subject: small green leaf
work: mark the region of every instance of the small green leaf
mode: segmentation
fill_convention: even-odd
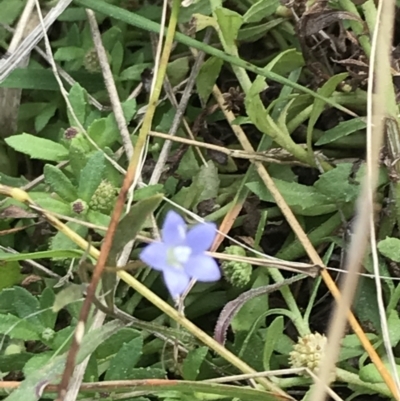
[[[307,143],[311,144],[312,139],[312,135],[315,124],[325,108],[326,104],[325,102],[319,99],[314,100],[313,108],[311,112],[307,129]],[[348,75],[348,73],[343,73],[332,76],[320,89],[318,89],[317,93],[322,96],[329,97],[334,92],[336,88]]]
[[[6,253],[0,250],[0,261],[21,261],[29,259],[35,260],[39,259],[54,258],[77,258],[82,257],[83,251],[75,250],[58,250],[56,251],[46,251],[27,253],[20,253],[16,254]]]
[[[50,246],[50,250],[55,251],[59,251],[68,249],[72,250],[80,248],[69,238],[64,234],[62,232],[58,232],[51,240]],[[67,222],[66,225],[78,235],[80,235],[83,239],[87,234],[88,228],[80,224],[73,222]],[[56,257],[53,259],[64,259],[66,258],[60,257]]]
[[[277,9],[280,5],[279,0],[260,0],[253,4],[247,11],[243,17],[244,23],[255,23],[259,22],[263,19],[274,14]]]
[[[208,351],[208,347],[200,347],[193,350],[189,351],[183,363],[182,370],[184,380],[192,380],[192,381],[196,380],[200,371],[200,368],[204,361],[207,355]]]
[[[67,202],[73,202],[78,198],[76,190],[72,183],[60,168],[47,164],[46,164],[44,168],[44,172],[45,182],[50,185],[52,190],[62,199]]]
[[[182,179],[191,179],[198,173],[199,169],[199,165],[192,147],[189,147],[182,158],[179,164],[179,166],[176,172],[178,175],[182,177]]]
[[[111,66],[113,74],[116,75],[120,73],[120,70],[123,62],[124,54],[124,48],[120,41],[116,42],[111,52]]]
[[[110,362],[110,366],[105,375],[105,380],[126,380],[131,378],[131,373],[139,359],[142,354],[143,343],[143,339],[141,336],[133,339],[128,343],[122,345],[122,346],[118,352]]]
[[[143,64],[136,64],[128,68],[121,72],[120,76],[120,80],[123,81],[127,81],[125,80],[132,81],[139,81],[141,80],[141,76],[144,70],[147,68],[151,67],[151,63],[145,63]]]
[[[35,118],[35,129],[38,133],[43,130],[48,123],[49,121],[54,115],[57,109],[57,105],[55,104],[48,104]]]
[[[35,327],[38,332],[41,332],[45,328],[42,323],[42,322],[38,313],[40,310],[40,305],[38,299],[25,289],[21,287],[15,287],[14,296],[14,302],[13,302],[16,313],[19,317],[30,323]]]
[[[71,61],[79,59],[79,60],[83,59],[83,58],[85,54],[85,50],[82,48],[70,46],[71,47],[64,47],[58,48],[54,55],[54,59],[57,61]]]
[[[84,289],[82,285],[72,284],[66,287],[56,294],[52,308],[52,311],[55,313],[59,312],[62,309],[69,304],[83,299],[83,291]]]
[[[69,216],[71,215],[71,209],[68,203],[60,200],[49,197],[49,193],[32,193],[30,197],[42,207],[42,208],[52,212],[61,214]]]
[[[360,117],[342,122],[338,124],[333,128],[324,132],[323,136],[314,144],[318,146],[326,144],[331,143],[341,138],[363,129],[365,129],[367,124],[365,118]]]
[[[84,125],[86,117],[86,104],[87,106],[86,97],[86,91],[76,82],[71,88],[68,97],[76,117],[80,123],[80,124]],[[76,126],[77,124],[76,120],[71,114],[67,108],[68,117],[70,126]]]
[[[218,170],[215,165],[212,161],[208,161],[206,166],[202,165],[198,174],[195,179],[199,181],[203,187],[203,189],[197,201],[200,202],[204,200],[208,200],[217,197],[219,189],[220,181],[218,173]]]
[[[57,143],[47,139],[37,137],[29,134],[24,133],[19,135],[15,135],[5,138],[5,142],[12,148],[17,151],[29,155],[33,159],[37,159],[57,162],[68,159],[68,150],[63,146]]]
[[[350,179],[353,167],[352,163],[340,163],[333,169],[322,174],[314,184],[314,188],[320,193],[327,197],[331,201],[339,203],[345,203],[353,201],[356,199],[360,192],[360,186],[358,182]]]
[[[86,165],[88,161],[88,155],[87,151],[80,146],[75,140],[75,137],[71,142],[69,150],[69,156],[70,166],[73,172],[76,179],[79,180],[81,172]]]
[[[189,57],[180,57],[173,61],[169,63],[168,62],[167,70],[168,78],[170,79],[172,87],[177,85],[185,79],[190,69],[189,64]]]
[[[337,205],[333,204],[328,198],[318,192],[315,188],[299,184],[295,182],[288,182],[276,179],[273,180],[278,189],[294,212],[300,215],[309,216],[316,216],[333,212],[333,211],[337,210]],[[262,200],[275,203],[275,200],[263,183],[259,181],[246,184],[246,186]]]
[[[0,333],[8,335],[10,338],[19,339],[26,341],[35,340],[39,340],[40,338],[36,327],[32,324],[24,319],[15,316],[10,314],[5,315],[1,314],[0,317]]]
[[[4,24],[12,25],[20,15],[25,3],[24,2],[23,0],[2,0],[1,5],[0,22]]]
[[[164,192],[164,186],[161,184],[157,184],[153,185],[149,185],[145,187],[136,189],[134,193],[133,200],[136,201],[146,199],[154,195],[161,194],[165,193]]]
[[[20,271],[20,266],[18,262],[14,261],[10,261],[6,262],[0,262],[0,290],[11,287],[18,284],[22,281],[23,277]],[[0,252],[0,261],[3,260]]]
[[[400,262],[400,239],[391,237],[388,237],[383,240],[381,240],[378,244],[378,249],[381,254],[386,257],[398,263]]]
[[[55,300],[55,295],[53,291],[49,286],[43,290],[39,300],[40,304],[40,308],[43,312],[39,315],[42,322],[45,327],[53,329],[56,322],[57,316],[58,315],[51,310]]]
[[[400,340],[400,320],[398,312],[396,310],[392,310],[389,314],[387,321],[389,332],[390,342],[392,347],[396,347]]]
[[[202,99],[204,103],[207,103],[209,97],[220,73],[223,64],[222,60],[216,57],[210,57],[203,63],[201,67],[199,72],[196,77],[196,84],[198,95]]]
[[[235,11],[230,10],[226,8],[217,8],[214,12],[221,32],[224,39],[228,47],[234,45],[238,35],[239,30],[243,22],[243,17]]]
[[[275,344],[283,333],[284,325],[283,316],[278,316],[280,317],[275,318],[272,322],[268,327],[266,331],[264,347],[263,358],[263,365],[265,370],[270,370],[271,366],[270,361],[272,354],[275,348]]]
[[[384,381],[381,375],[375,365],[375,364],[371,363],[369,364],[364,366],[360,369],[359,374],[359,378],[363,381],[367,383],[383,383]],[[387,362],[383,364],[385,364],[389,372],[390,370],[391,372],[391,365]],[[397,373],[400,377],[400,365],[396,365]]]
[[[106,359],[115,354],[121,349],[122,345],[131,341],[136,338],[141,337],[141,333],[135,329],[129,328],[123,328],[114,334],[108,339],[98,347],[95,353],[97,359],[102,360]]]
[[[89,159],[86,165],[83,169],[80,175],[78,191],[78,197],[86,202],[90,202],[93,195],[100,184],[103,178],[103,174],[105,167],[105,159],[104,155],[102,151],[98,151],[93,154]]]

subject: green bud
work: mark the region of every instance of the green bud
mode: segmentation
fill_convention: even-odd
[[[230,261],[226,260],[221,263],[221,267],[223,271],[226,280],[232,284],[233,286],[242,287],[249,283],[252,273],[252,266],[250,263],[237,261]],[[225,254],[241,256],[246,256],[246,252],[243,248],[239,246],[234,245],[229,247],[225,248],[224,252]]]
[[[101,212],[102,213],[107,214],[111,212],[115,204],[116,199],[118,194],[118,190],[107,180],[103,180],[98,187],[92,197],[89,203],[89,206],[92,210]]]
[[[88,206],[86,202],[80,199],[78,199],[76,200],[70,204],[72,212],[76,214],[86,214],[87,210],[88,210]]]

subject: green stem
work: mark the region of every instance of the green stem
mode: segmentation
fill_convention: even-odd
[[[234,56],[229,55],[222,51],[216,48],[198,41],[181,33],[177,32],[174,39],[179,42],[193,48],[203,51],[208,54],[219,58],[233,65],[243,68],[256,74],[265,77],[274,81],[291,87],[301,92],[306,93],[318,99],[322,100],[328,104],[348,114],[355,116],[354,113],[332,100],[321,95],[301,85],[270,71],[265,70]],[[139,28],[147,31],[160,33],[160,24],[105,2],[101,0],[74,0],[75,3],[101,13]]]

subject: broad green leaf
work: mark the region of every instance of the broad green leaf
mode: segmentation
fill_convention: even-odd
[[[136,189],[134,193],[133,200],[136,201],[146,199],[154,195],[161,194],[164,192],[164,186],[161,184],[153,184],[155,185],[150,185],[145,187]]]
[[[179,166],[176,172],[183,179],[191,179],[198,173],[199,169],[199,165],[192,147],[189,147],[182,158],[179,164]]]
[[[100,118],[102,119],[96,120],[92,123],[88,129],[88,134],[95,142],[100,148],[104,148],[105,146],[109,146],[117,141],[119,136],[117,127],[113,124],[110,124],[110,118]]]
[[[360,193],[360,184],[356,181],[350,178],[352,172],[353,166],[351,163],[340,163],[333,169],[322,174],[314,184],[314,188],[320,193],[325,196],[330,200],[339,204],[354,201]]]
[[[120,80],[123,81],[127,81],[125,80],[132,81],[139,81],[141,80],[141,76],[143,72],[146,68],[150,68],[152,65],[149,63],[146,63],[142,64],[136,64],[128,68],[121,72],[120,76]]]
[[[312,135],[314,127],[318,119],[326,107],[326,103],[319,99],[315,99],[309,120],[307,128],[307,144],[311,147],[312,139]],[[329,97],[335,91],[337,86],[348,76],[348,73],[343,73],[332,76],[317,92],[322,96]],[[309,151],[313,151],[310,148]]]
[[[161,202],[163,195],[156,195],[154,196],[137,202],[124,217],[120,222],[116,230],[112,246],[107,261],[108,265],[115,265],[117,256],[128,242],[134,239],[146,221],[146,220],[155,210]],[[104,272],[102,279],[103,290],[106,294],[106,299],[108,306],[113,306],[114,290],[116,279],[115,273]]]
[[[86,165],[83,169],[80,175],[78,191],[78,197],[86,202],[90,201],[93,195],[100,184],[103,178],[103,174],[105,167],[105,159],[104,155],[102,151],[97,151],[90,157]]]
[[[69,204],[63,201],[49,197],[49,193],[32,193],[31,198],[36,202],[44,209],[52,212],[62,214],[68,216],[72,214],[71,208]]]
[[[400,262],[400,239],[392,237],[388,237],[383,240],[381,240],[378,244],[378,249],[381,254],[386,257],[398,263]]]
[[[275,345],[281,335],[282,335],[284,327],[284,321],[283,316],[279,316],[273,320],[266,330],[265,341],[263,356],[263,365],[265,370],[270,370],[271,368],[270,360],[273,352],[275,348]]]
[[[68,156],[68,150],[63,146],[57,143],[47,139],[37,137],[29,134],[23,133],[24,134],[10,136],[4,140],[10,147],[19,152],[29,155],[32,159],[36,159],[59,162],[59,161],[66,160]]]
[[[235,11],[230,10],[226,8],[217,8],[214,12],[217,21],[223,38],[226,43],[228,47],[234,45],[238,35],[239,30],[243,22],[243,17]]]
[[[55,104],[48,104],[35,118],[35,129],[38,133],[43,130],[48,123],[49,121],[54,115],[57,109],[57,105]]]
[[[266,17],[270,16],[275,13],[280,4],[279,0],[260,0],[253,4],[246,12],[243,17],[244,23],[255,23],[259,22]]]
[[[17,286],[14,292],[14,308],[18,317],[21,318],[35,326],[36,330],[39,332],[43,331],[45,328],[42,323],[40,316],[40,305],[38,299],[25,289],[21,287]]]
[[[295,182],[289,182],[273,179],[279,191],[283,196],[288,204],[295,213],[306,216],[316,216],[332,212],[337,210],[337,206],[330,201],[327,197],[321,194],[314,187],[299,184]],[[275,200],[263,182],[257,181],[246,184],[246,186],[262,200],[275,203]]]
[[[39,315],[42,322],[45,327],[53,329],[56,322],[57,316],[51,309],[54,303],[55,297],[53,290],[49,287],[46,287],[39,298],[40,308],[43,312]]]
[[[168,62],[167,70],[168,78],[170,79],[172,87],[177,85],[185,79],[187,75],[190,70],[189,63],[189,57],[180,57],[173,61],[169,63]]]
[[[20,15],[25,3],[23,0],[2,0],[0,3],[1,7],[0,20],[1,23],[5,24],[12,25]]]
[[[76,82],[71,88],[68,97],[76,117],[80,124],[84,126],[86,117],[86,108],[87,104],[86,99],[86,91]],[[75,119],[71,114],[67,108],[68,117],[70,126],[77,126],[77,123]]]
[[[75,141],[75,137],[71,142],[69,150],[69,156],[70,166],[77,180],[79,180],[81,172],[86,165],[88,161],[89,156],[86,150],[81,147],[79,141]]]
[[[207,355],[208,351],[208,347],[200,347],[193,350],[189,351],[183,363],[182,369],[182,373],[184,380],[196,380],[200,371],[200,368],[204,361]]]
[[[390,342],[392,347],[396,347],[400,340],[400,320],[398,312],[396,310],[392,310],[389,314],[387,321],[389,332]]]
[[[44,168],[44,172],[45,182],[51,187],[52,191],[56,193],[61,199],[67,202],[71,202],[75,201],[78,197],[77,192],[75,188],[69,179],[60,168],[56,167],[52,165],[46,164]]]
[[[110,366],[105,375],[105,380],[127,380],[131,378],[131,373],[142,354],[143,342],[143,338],[140,336],[133,339],[129,342],[123,345],[111,361]]]
[[[59,251],[67,249],[71,249],[72,250],[77,249],[81,249],[75,243],[64,234],[62,232],[58,232],[51,240],[50,246],[50,250],[55,251]],[[67,222],[67,226],[77,234],[84,238],[87,234],[88,228],[80,224],[73,222]],[[56,257],[53,259],[66,259],[63,257]]]
[[[10,261],[6,262],[0,262],[0,290],[11,287],[22,282],[23,276],[20,271],[20,264],[16,261]],[[3,253],[0,253],[0,261],[4,260],[2,257]]]
[[[360,369],[359,374],[359,378],[363,381],[367,383],[383,383],[384,381],[376,366],[372,363],[369,364],[364,366]],[[390,363],[384,361],[384,363],[389,371],[391,371],[391,364],[388,364]],[[400,365],[396,365],[397,373],[400,377]]]
[[[231,325],[234,332],[241,331],[248,332],[258,318],[268,307],[269,294],[265,294],[251,299],[244,304],[240,309],[232,320]],[[251,288],[257,288],[263,286],[269,285],[269,276],[265,270],[257,270],[257,277],[253,284]]]
[[[40,338],[39,334],[35,325],[31,323],[26,320],[10,314],[0,314],[0,333],[8,335],[10,338],[19,339],[26,341],[35,340],[39,340]]]
[[[52,311],[55,313],[59,312],[62,309],[69,304],[83,299],[83,294],[84,290],[83,286],[71,283],[71,284],[64,288],[56,294],[52,308]]]
[[[203,100],[204,103],[207,103],[209,97],[212,92],[213,86],[215,85],[216,81],[219,76],[223,63],[221,59],[214,57],[210,57],[203,63],[196,77],[196,86],[199,97]]]
[[[0,369],[2,372],[21,371],[30,358],[31,358],[36,354],[23,352],[22,353],[16,354],[10,354],[0,355]]]
[[[130,342],[136,338],[141,337],[141,333],[135,329],[129,328],[123,328],[114,334],[103,343],[97,348],[95,354],[97,359],[102,360],[106,359],[115,354],[120,350],[123,345]]]
[[[202,165],[198,174],[195,179],[204,187],[198,199],[198,203],[204,200],[208,200],[217,197],[219,189],[220,181],[218,173],[218,170],[215,165],[212,161],[208,161],[206,166]]]
[[[324,132],[323,136],[314,144],[318,146],[334,142],[338,139],[351,134],[358,131],[366,128],[366,119],[361,117],[338,123],[334,128],[333,128]]]
[[[365,351],[358,338],[356,334],[349,334],[344,337],[341,343],[340,353],[338,359],[339,362],[347,360],[351,358],[359,357],[365,353]],[[377,334],[370,333],[366,333],[366,335],[373,344],[378,338]]]
[[[70,46],[71,47],[62,47],[58,48],[54,55],[54,59],[57,61],[71,61],[79,59],[83,59],[85,55],[85,50],[82,48]]]

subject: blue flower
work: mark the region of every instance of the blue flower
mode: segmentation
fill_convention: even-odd
[[[195,226],[187,232],[185,223],[182,217],[174,211],[169,211],[166,216],[161,234],[162,242],[154,242],[147,246],[140,254],[140,259],[154,269],[162,272],[165,283],[171,295],[174,299],[178,298],[186,289],[191,279],[195,279],[196,281],[207,282],[218,281],[221,277],[221,273],[216,261],[204,253],[211,247],[216,235],[216,225],[212,223],[199,224]]]

